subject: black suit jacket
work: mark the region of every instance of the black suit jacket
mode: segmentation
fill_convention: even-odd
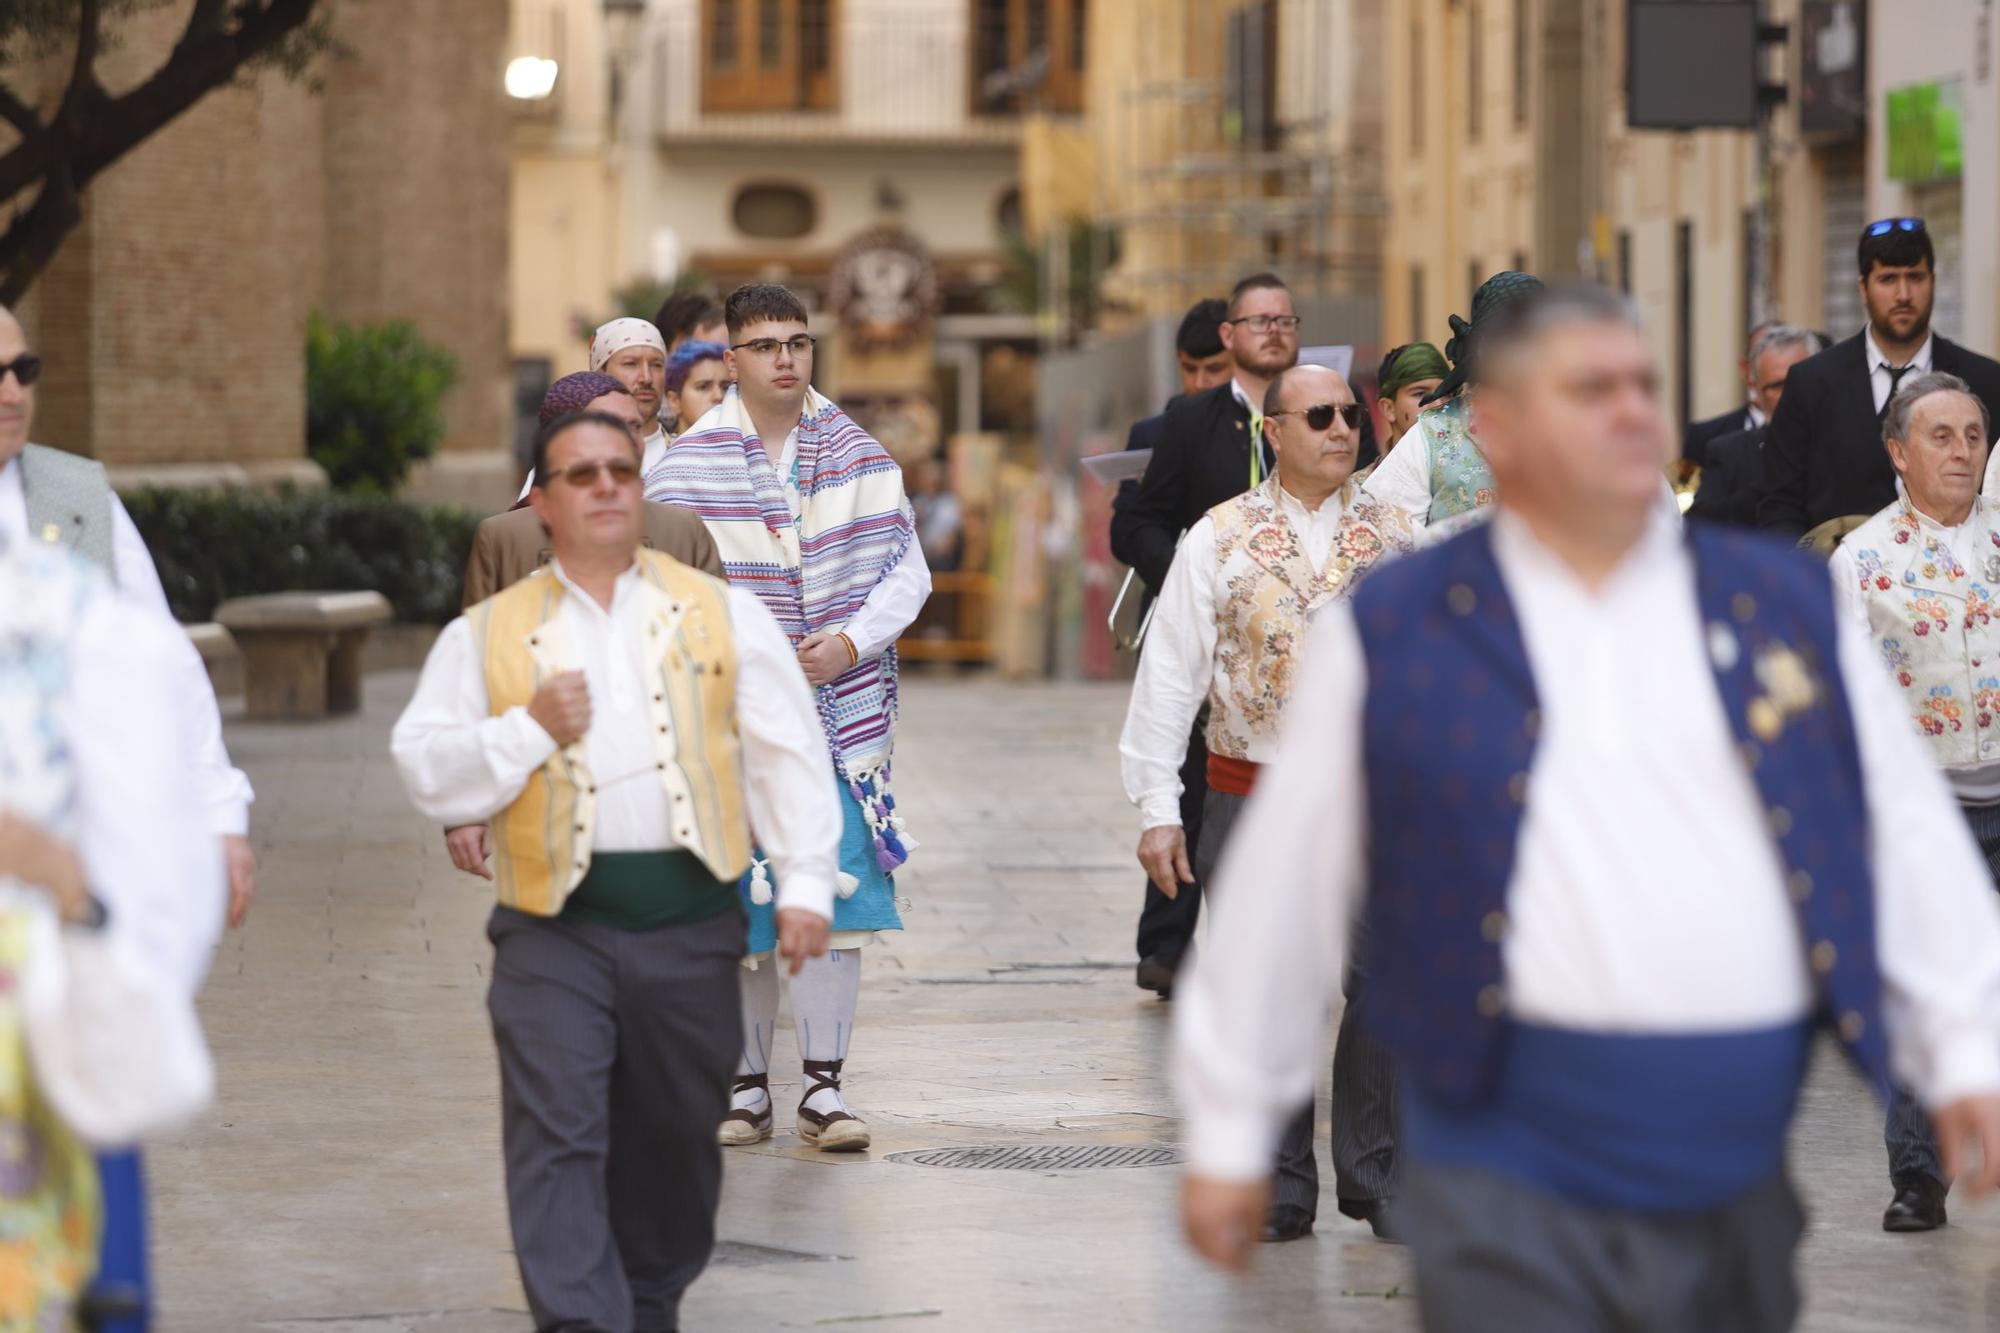
[[[1715,417],[1689,424],[1683,431],[1683,459],[1698,466],[1707,467],[1709,446],[1719,438],[1754,429],[1747,405]]]
[[[1764,488],[1762,458],[1769,432],[1768,426],[1728,433],[1707,442],[1699,486],[1687,517],[1743,527],[1755,528],[1757,511]]]
[[[1895,499],[1895,475],[1881,437],[1881,425],[1873,401],[1865,335],[1860,333],[1792,367],[1763,452],[1765,491],[1757,511],[1760,528],[1796,536],[1833,517],[1874,514]],[[2000,413],[2000,364],[1936,336],[1932,356],[1933,369],[1964,378],[1991,414]]]
[[[1114,559],[1138,571],[1149,593],[1158,589],[1151,576],[1154,571],[1163,579],[1165,570],[1151,571],[1149,559],[1142,562],[1140,552],[1147,545],[1135,536],[1140,528],[1132,510],[1140,495],[1140,480],[1128,479],[1120,483],[1112,501],[1110,527],[1110,545]],[[1128,436],[1126,450],[1157,449],[1163,430],[1164,418],[1163,414],[1142,419],[1132,425]]]
[[[1230,382],[1206,391],[1175,400],[1161,416],[1135,425],[1131,442],[1140,448],[1141,430],[1156,423],[1151,432],[1153,454],[1134,498],[1113,516],[1113,552],[1132,567],[1155,593],[1163,586],[1180,535],[1211,508],[1246,491],[1250,482],[1251,448],[1249,411],[1234,396]],[[1263,475],[1268,476],[1273,465],[1270,449],[1260,441]]]

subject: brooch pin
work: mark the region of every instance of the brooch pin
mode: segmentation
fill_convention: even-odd
[[[1787,721],[1814,708],[1820,700],[1820,687],[1805,659],[1788,645],[1773,643],[1759,649],[1753,662],[1754,673],[1764,692],[1748,705],[1746,718],[1753,733],[1766,743],[1775,740]]]

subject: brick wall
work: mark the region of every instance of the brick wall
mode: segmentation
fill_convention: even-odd
[[[311,309],[351,322],[406,317],[460,358],[461,380],[447,404],[447,450],[494,457],[503,472],[511,426],[506,336],[507,121],[499,87],[508,17],[505,0],[326,0],[349,58],[321,61],[321,94],[272,73],[210,95],[95,182],[85,198],[85,219],[32,291],[23,313],[51,364],[40,397],[37,437],[126,468],[245,463],[253,473],[282,473],[304,456],[303,331]],[[99,66],[113,89],[132,83],[161,60],[188,7],[182,3],[121,23],[121,47]]]

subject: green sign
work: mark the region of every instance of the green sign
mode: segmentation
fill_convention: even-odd
[[[1887,95],[1888,176],[1905,183],[1922,183],[1959,178],[1963,167],[1961,85],[1957,79],[1890,90]]]

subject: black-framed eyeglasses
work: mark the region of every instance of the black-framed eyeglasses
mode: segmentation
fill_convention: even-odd
[[[781,347],[798,359],[811,354],[816,344],[816,337],[802,333],[785,340],[766,338],[751,340],[744,343],[731,345],[730,350],[739,351],[748,351],[760,357],[774,357]]]
[[[1363,410],[1359,404],[1350,402],[1345,404],[1323,403],[1306,408],[1281,411],[1267,414],[1267,419],[1293,415],[1303,415],[1309,428],[1315,431],[1329,430],[1337,414],[1350,429],[1358,429],[1361,423]]]
[[[1874,238],[1884,236],[1893,232],[1922,233],[1927,231],[1926,224],[1922,218],[1912,217],[1897,217],[1871,222],[1863,231],[1864,238]]]
[[[1224,320],[1224,324],[1243,325],[1258,333],[1266,332],[1273,328],[1286,332],[1296,331],[1302,322],[1300,317],[1293,315],[1267,315],[1259,314],[1250,316]]]
[[[7,375],[11,373],[23,388],[33,386],[38,379],[43,366],[42,360],[37,354],[25,353],[11,361],[0,365],[0,382],[4,382]]]

